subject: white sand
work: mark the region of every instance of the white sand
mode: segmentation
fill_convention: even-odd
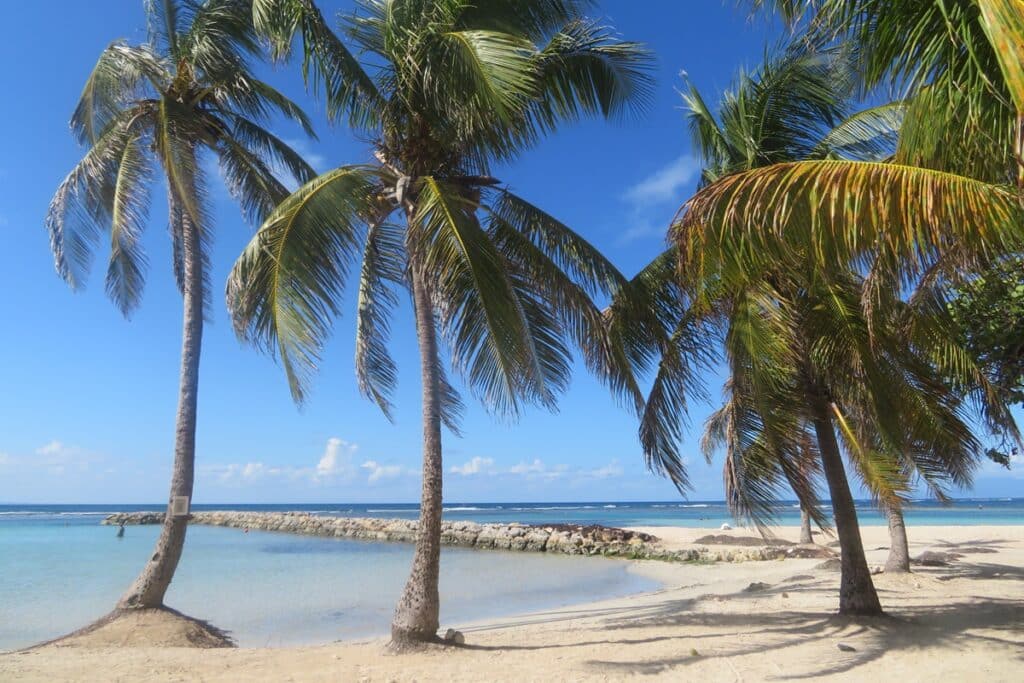
[[[124,648],[52,647],[0,656],[0,680],[37,681],[87,680],[92,681],[483,681],[668,680],[749,681],[791,678],[912,682],[941,680],[1024,681],[1024,527],[910,527],[911,556],[927,549],[965,553],[951,567],[917,568],[911,576],[876,576],[876,585],[889,617],[857,621],[835,617],[839,573],[813,569],[821,560],[794,560],[693,566],[638,561],[633,567],[667,583],[659,592],[463,627],[469,645],[398,656],[385,653],[383,640],[283,649],[200,650],[176,647]],[[888,536],[884,527],[865,527],[863,535],[871,564],[884,564]],[[650,528],[669,544],[685,545],[708,530]],[[796,528],[777,529],[779,537],[796,540]],[[753,593],[742,590],[755,580],[770,586]],[[856,649],[847,653],[836,648],[840,641]],[[748,530],[723,532],[748,537]]]

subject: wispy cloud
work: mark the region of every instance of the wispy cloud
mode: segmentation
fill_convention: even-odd
[[[356,456],[359,450],[359,445],[336,437],[330,437],[315,465],[301,466],[269,464],[261,461],[238,463],[205,464],[199,468],[202,473],[215,477],[220,483],[235,486],[253,483],[269,479],[305,483],[310,486],[349,484],[359,481],[371,484],[401,476],[416,475],[415,471],[400,465],[382,463],[371,458],[357,464]]]
[[[449,467],[450,474],[466,477],[481,475],[496,478],[507,478],[534,481],[548,481],[561,480],[580,481],[588,479],[604,479],[622,475],[624,471],[617,459],[599,468],[573,467],[564,463],[550,464],[541,459],[522,460],[515,464],[507,467],[498,466],[492,458],[477,456],[461,465]]]
[[[683,198],[681,194],[683,188],[692,181],[698,177],[701,169],[699,160],[689,155],[680,157],[659,169],[626,190],[624,197],[627,201],[634,204],[661,203],[671,201],[681,204]]]
[[[491,458],[486,458],[477,456],[460,466],[452,466],[449,471],[454,474],[458,474],[464,476],[470,476],[493,470],[494,460]]]
[[[682,156],[659,168],[631,186],[623,193],[622,199],[628,206],[624,229],[619,236],[619,243],[629,243],[645,237],[665,235],[671,215],[686,198],[686,188],[698,178],[701,168],[700,161],[690,155]]]
[[[383,465],[374,460],[369,460],[362,463],[361,468],[368,471],[368,483],[375,483],[381,480],[392,479],[405,475],[414,474],[414,472],[400,465]]]
[[[87,452],[77,446],[66,444],[59,440],[52,440],[34,451],[37,457],[33,460],[33,465],[45,467],[52,475],[64,475],[68,470],[81,471],[88,470],[93,463],[103,458]]]

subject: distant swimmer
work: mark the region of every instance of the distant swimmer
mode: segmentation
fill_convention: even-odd
[[[125,527],[124,523],[121,523],[117,532],[116,537],[119,538],[123,538],[125,533]]]

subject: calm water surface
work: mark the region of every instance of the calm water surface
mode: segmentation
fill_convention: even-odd
[[[190,529],[186,550],[167,601],[169,605],[228,629],[242,646],[278,646],[386,634],[394,604],[409,570],[412,546],[196,526]],[[106,613],[138,571],[155,542],[159,527],[129,527],[123,540],[115,538],[115,529],[98,525],[103,516],[115,511],[159,510],[159,505],[0,505],[0,649],[14,649],[68,632]],[[630,572],[627,563],[605,559],[445,548],[442,557],[442,624],[449,624],[591,601],[657,588],[657,584]],[[718,528],[724,522],[734,523],[721,501],[663,502],[448,504],[445,517],[483,522],[570,523]],[[1024,525],[1024,499],[959,499],[949,506],[918,500],[905,512],[908,525]],[[296,509],[325,515],[416,518],[416,505],[223,505],[194,505],[195,510],[225,509],[279,511]],[[796,503],[782,503],[777,508],[779,523],[793,525],[800,521]],[[858,504],[862,524],[885,524],[885,519],[866,502]]]

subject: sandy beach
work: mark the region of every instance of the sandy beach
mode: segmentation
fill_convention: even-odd
[[[421,653],[397,656],[384,652],[385,639],[292,648],[198,650],[179,647],[50,647],[0,656],[0,679],[24,681],[185,681],[364,681],[717,680],[741,681],[797,679],[926,681],[936,679],[1002,681],[1018,680],[1024,660],[1024,526],[911,527],[912,557],[927,549],[962,555],[946,567],[916,567],[912,575],[874,577],[888,618],[854,621],[836,616],[838,572],[817,568],[822,560],[812,559],[701,565],[635,562],[632,570],[659,579],[666,587],[656,592],[488,622],[455,625],[467,635],[465,647],[437,647]],[[883,564],[888,541],[885,527],[865,527],[862,531],[870,564]],[[687,547],[707,530],[657,527],[644,530],[658,535],[668,547]],[[775,530],[782,539],[796,540],[795,527]],[[746,530],[725,532],[746,537]]]

